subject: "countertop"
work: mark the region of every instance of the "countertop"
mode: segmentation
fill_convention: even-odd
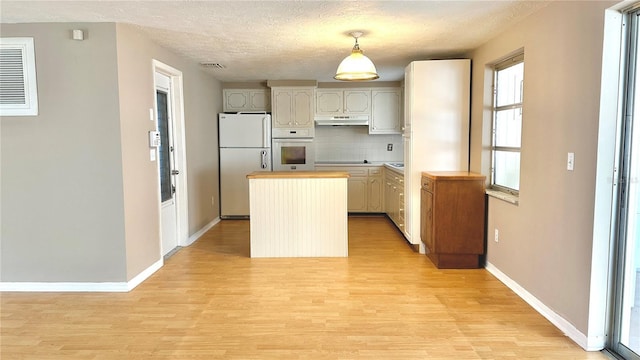
[[[256,171],[258,172],[253,172],[247,175],[247,179],[285,179],[292,178],[290,179],[298,178],[296,179],[323,178],[349,178],[349,172],[335,171],[273,171],[275,172],[267,171]]]
[[[430,171],[426,172],[421,172],[422,176],[434,179],[464,180],[484,180],[485,176],[481,174],[471,172],[463,171]]]
[[[401,162],[371,162],[363,163],[365,162],[334,161],[319,161],[315,162],[315,167],[362,167],[381,166],[385,166],[385,167],[400,173],[404,173],[404,164]]]
[[[381,166],[385,164],[384,162],[366,162],[368,163],[352,161],[354,162],[346,161],[316,161],[315,166],[333,167],[338,166],[350,167],[363,166]]]

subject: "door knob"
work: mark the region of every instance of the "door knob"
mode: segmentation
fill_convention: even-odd
[[[171,173],[171,175],[179,175],[179,170],[172,170]]]

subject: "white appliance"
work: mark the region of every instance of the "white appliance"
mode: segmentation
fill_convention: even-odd
[[[315,152],[313,138],[273,138],[273,171],[313,171],[315,168]]]
[[[433,60],[412,62],[405,69],[405,97],[404,152],[405,236],[410,243],[419,245],[421,254],[426,251],[420,237],[420,205],[421,171],[468,171],[469,167],[470,82],[470,74],[471,64],[469,59],[456,59],[454,60]]]
[[[274,128],[272,144],[273,146],[273,171],[311,171],[315,170],[315,148],[313,140],[314,128]]]
[[[220,172],[220,206],[221,218],[249,217],[249,183],[246,175],[255,171],[271,171],[271,115],[264,113],[244,113],[230,114],[220,113],[218,132],[219,136]]]

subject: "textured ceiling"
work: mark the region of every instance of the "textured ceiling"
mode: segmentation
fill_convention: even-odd
[[[458,56],[482,44],[513,24],[546,5],[545,1],[268,1],[2,1],[0,3],[0,22],[5,23],[55,22],[121,22],[137,26],[156,42],[199,63],[210,62],[224,64],[224,69],[206,69],[221,81],[253,81],[299,79],[311,79],[323,82],[332,81],[339,62],[350,53],[354,41],[349,32],[358,30],[364,33],[359,42],[362,50],[375,64],[380,75],[379,81],[397,81],[403,77],[403,69],[410,61]]]

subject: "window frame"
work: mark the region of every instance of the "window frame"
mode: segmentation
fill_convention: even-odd
[[[519,197],[520,179],[520,175],[518,178],[518,189],[514,189],[500,184],[496,184],[496,152],[511,152],[518,153],[521,159],[522,142],[522,131],[523,117],[522,108],[524,96],[523,92],[524,88],[524,67],[520,95],[520,101],[499,106],[497,106],[497,96],[498,92],[497,85],[497,80],[499,72],[517,65],[521,63],[524,64],[524,50],[519,52],[493,64],[492,69],[492,101],[491,116],[492,120],[491,125],[491,144],[490,149],[491,153],[490,176],[490,189],[496,191]],[[496,140],[497,116],[499,111],[510,109],[519,109],[520,113],[520,146],[496,146]],[[518,167],[518,172],[521,173],[521,163]]]
[[[2,103],[0,100],[0,116],[38,116],[38,104],[37,87],[35,57],[34,37],[0,37],[0,49],[5,50],[16,50],[21,53],[22,67],[22,90],[24,98],[24,103]]]

